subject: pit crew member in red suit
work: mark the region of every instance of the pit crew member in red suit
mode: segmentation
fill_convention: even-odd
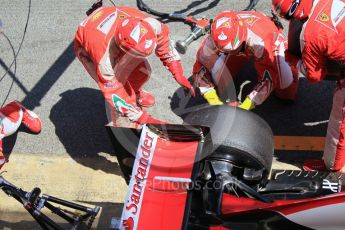
[[[80,23],[75,35],[75,53],[90,75],[97,83],[103,94],[110,109],[114,127],[130,127],[135,128],[144,123],[160,123],[161,121],[153,118],[144,110],[140,107],[149,107],[154,105],[155,99],[153,95],[143,90],[142,87],[149,79],[152,70],[146,58],[153,52],[159,57],[163,64],[171,73],[178,83],[194,95],[194,89],[184,75],[182,66],[180,61],[180,57],[176,51],[170,38],[170,34],[168,26],[136,9],[124,6],[116,7],[102,7],[96,10]],[[126,123],[121,123],[123,117],[128,118]]]
[[[235,78],[237,74],[249,60],[254,59],[255,67],[259,78],[257,84],[239,107],[249,110],[261,104],[265,101],[273,90],[279,98],[290,100],[295,100],[297,95],[298,87],[298,80],[296,72],[285,61],[284,52],[287,47],[287,41],[283,34],[281,29],[277,27],[270,17],[258,12],[243,12],[224,11],[217,15],[212,24],[210,36],[204,39],[198,50],[193,72],[202,95],[211,104],[224,104],[219,98],[215,89],[221,78]],[[198,77],[198,73],[203,65],[206,69],[210,78],[204,77]]]
[[[340,67],[345,65],[345,0],[272,0],[272,4],[275,11],[282,17],[288,20],[293,18],[304,22],[300,38],[300,45],[302,56],[301,60],[288,55],[288,61],[297,67],[300,76],[304,76],[312,83],[316,83],[335,73],[327,68],[327,61],[335,61]],[[328,170],[345,172],[345,96],[345,87],[344,73],[341,71],[336,71],[337,85],[333,98],[332,109],[329,120],[324,151],[323,156],[323,160],[309,160],[305,162],[304,169],[309,170]]]

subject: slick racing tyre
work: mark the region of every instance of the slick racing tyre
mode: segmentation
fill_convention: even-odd
[[[261,118],[252,112],[229,106],[210,106],[190,113],[185,119],[184,123],[192,125],[198,125],[211,128],[209,134],[207,134],[204,149],[203,158],[217,158],[224,161],[231,162],[234,166],[258,170],[262,170],[264,177],[267,177],[271,169],[274,150],[273,134],[268,124]]]

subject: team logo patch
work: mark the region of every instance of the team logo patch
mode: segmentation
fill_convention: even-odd
[[[322,22],[328,22],[329,20],[329,16],[325,13],[321,13],[319,17],[319,20]]]
[[[332,191],[332,192],[336,193],[341,191],[341,184],[340,184],[337,182],[332,182],[326,179],[323,179],[322,186],[323,189],[327,189]]]
[[[231,19],[226,17],[221,17],[223,18],[218,19],[216,23],[216,29],[221,28],[230,28],[231,26]]]
[[[253,16],[255,17],[250,17],[245,20],[245,23],[250,26],[252,26],[261,18],[257,17]]]
[[[339,28],[339,24],[342,23],[345,16],[345,2],[342,0],[334,0],[333,2],[332,0],[332,5],[328,5],[323,8],[315,19],[315,21],[332,30],[336,33],[339,33],[339,30],[341,30],[341,28]]]
[[[226,22],[224,23],[223,23],[222,27],[230,28],[230,22]]]
[[[264,72],[263,78],[263,82],[264,80],[265,84],[268,84],[269,92],[273,91],[272,90],[273,84],[272,78],[270,74],[266,69]]]
[[[150,40],[145,40],[145,49],[147,49],[151,47],[153,43],[152,39]]]
[[[241,18],[243,22],[250,26],[253,26],[259,19],[260,21],[260,17],[255,16],[257,15],[249,14],[238,14],[237,18],[238,17],[240,20]],[[240,21],[239,23],[241,25],[242,25]]]
[[[123,14],[119,15],[119,18],[122,19],[128,18],[127,17],[127,16]]]
[[[140,31],[141,34],[146,34],[148,32],[146,28],[141,28]]]
[[[135,109],[129,104],[125,102],[122,98],[115,94],[113,94],[112,97],[113,103],[116,109],[122,113],[122,114],[126,114],[129,110],[130,111]]]
[[[102,16],[103,12],[101,11],[97,12],[92,18],[92,20],[93,22],[97,20]]]
[[[254,20],[251,16],[249,19],[248,17],[245,21],[246,23],[250,25],[253,24]]]
[[[130,36],[136,43],[140,43],[139,42],[143,36],[144,35],[149,31],[147,29],[143,27],[140,24],[136,26],[132,31],[130,35]]]
[[[219,40],[223,41],[227,39],[228,37],[224,34],[223,30],[222,32],[218,37]]]

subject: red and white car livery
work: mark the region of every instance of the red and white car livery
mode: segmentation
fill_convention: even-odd
[[[185,121],[189,125],[148,125],[143,128],[137,151],[119,228],[120,229],[344,229],[345,219],[341,213],[345,213],[345,194],[342,190],[342,175],[330,172],[312,172],[292,170],[288,171],[277,170],[271,172],[271,166],[274,149],[271,130],[265,122],[254,113],[226,106],[213,106],[200,111],[192,112]],[[225,119],[234,121],[227,133],[219,133],[219,125],[223,123]],[[251,130],[247,129],[247,124],[251,124]],[[221,144],[217,143],[221,139]]]

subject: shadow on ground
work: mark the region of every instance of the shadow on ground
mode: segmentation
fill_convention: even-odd
[[[110,156],[114,156],[114,150],[106,130],[105,126],[107,123],[103,97],[99,90],[87,88],[78,88],[78,89],[66,91],[60,95],[61,99],[52,107],[49,118],[55,126],[55,132],[64,146],[67,152],[74,160],[83,165],[96,170],[102,170],[106,172],[118,175],[122,175],[120,171],[118,163],[110,161],[105,155],[110,154]]]
[[[3,142],[3,152],[7,161],[10,161],[10,156],[16,143],[17,139],[18,132],[23,132],[27,133],[31,135],[38,135],[40,134],[36,134],[32,133],[27,127],[25,127],[22,123],[18,129],[18,131],[13,134],[9,136],[8,136],[2,140]]]
[[[183,9],[178,10],[173,12],[163,12],[161,13],[167,14],[171,14],[171,13],[187,15],[195,16],[202,13],[206,12],[211,9],[215,7],[219,4],[220,0],[214,0],[210,2],[207,6],[203,7],[198,7],[201,5],[206,2],[208,2],[208,0],[196,0],[198,1],[194,1],[189,4]],[[161,19],[162,22],[167,23],[172,22],[177,20],[163,19],[165,18]],[[150,7],[149,4],[148,7]]]
[[[14,134],[7,137],[3,139],[3,152],[7,160],[8,159],[9,159],[17,139],[17,136],[18,132],[14,133]]]
[[[301,78],[300,83],[298,100],[293,103],[285,103],[273,95],[269,97],[267,101],[261,106],[253,111],[263,118],[270,126],[274,134],[278,136],[312,136],[323,137],[326,135],[328,122],[332,104],[332,99],[335,83],[330,81],[324,81],[318,84],[310,84],[305,78]],[[295,165],[299,168],[306,159],[321,159],[323,153],[319,151],[275,151],[275,156],[277,161]]]

